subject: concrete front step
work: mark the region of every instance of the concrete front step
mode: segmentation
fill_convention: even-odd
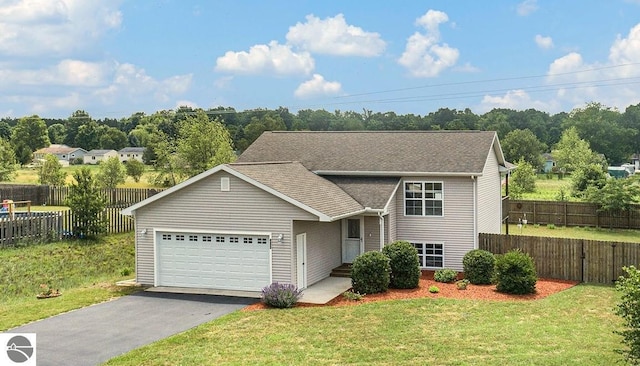
[[[351,276],[351,265],[344,264],[341,266],[333,269],[330,276],[333,277],[341,277],[350,278]]]

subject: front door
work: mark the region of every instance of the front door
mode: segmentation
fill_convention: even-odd
[[[362,217],[343,219],[343,234],[342,257],[342,263],[352,263],[355,258],[363,252],[363,221]]]

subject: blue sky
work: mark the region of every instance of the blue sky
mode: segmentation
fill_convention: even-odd
[[[0,118],[37,114],[43,117],[63,118],[82,108],[95,118],[122,118],[139,111],[150,113],[183,105],[205,108],[225,106],[243,109],[288,107],[292,112],[304,109],[391,111],[424,115],[443,107],[485,112],[494,108],[537,109],[553,113],[569,111],[593,100],[621,110],[640,101],[640,0],[410,1],[322,1],[58,0],[0,0]]]

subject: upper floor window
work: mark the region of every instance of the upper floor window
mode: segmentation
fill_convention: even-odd
[[[405,215],[410,216],[443,216],[443,182],[405,182],[404,186],[405,196]]]

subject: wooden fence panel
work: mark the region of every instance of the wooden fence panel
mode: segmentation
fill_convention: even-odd
[[[516,223],[525,219],[531,224],[566,226],[613,227],[611,228],[640,229],[640,205],[632,205],[631,211],[600,212],[597,205],[592,203],[578,202],[535,201],[519,200],[509,200],[509,223]]]
[[[613,263],[612,248],[611,243],[588,240],[584,240],[584,251],[585,255],[584,262],[584,282],[592,283],[611,284],[613,279],[612,273],[614,272]]]
[[[624,274],[622,267],[631,265],[640,266],[640,243],[611,242],[579,239],[557,238],[537,237],[514,235],[490,234],[479,234],[479,248],[489,251],[495,254],[502,254],[514,249],[519,249],[528,254],[533,258],[539,278],[541,277],[571,280],[593,283],[610,284],[620,276]]]

